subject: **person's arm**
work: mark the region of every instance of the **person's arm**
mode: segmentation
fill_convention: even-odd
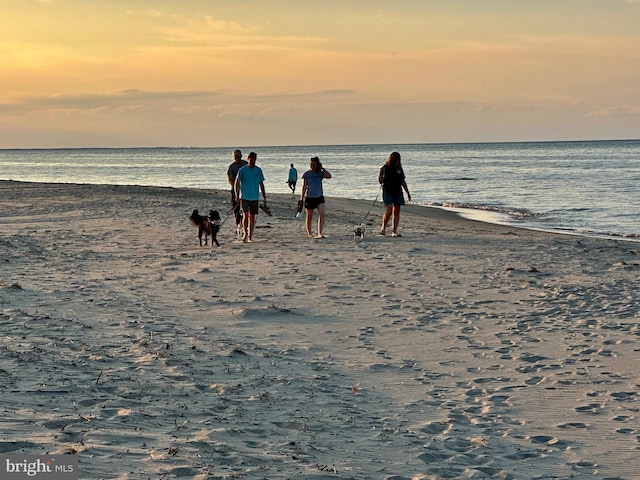
[[[379,171],[379,175],[378,180],[381,185],[384,183],[384,177],[383,170],[384,172],[384,167],[382,167]]]
[[[330,172],[329,172],[324,168],[322,168],[323,176],[323,178],[329,179],[333,177],[332,176]]]
[[[235,180],[235,178],[232,173],[232,165],[230,165],[227,170],[227,177],[229,185],[233,188],[234,188]]]
[[[237,177],[233,185],[234,190],[235,194],[235,197],[237,201],[240,199],[240,190],[241,182],[239,178]]]
[[[260,187],[263,197],[263,202],[265,206],[267,204],[266,193],[265,189],[264,182],[260,182]]]
[[[411,196],[409,192],[408,187],[405,180],[403,178],[402,182],[402,186],[406,192],[407,194],[408,200],[411,201]]]
[[[308,187],[306,178],[303,175],[303,182],[301,192],[301,196],[300,200],[303,201],[304,201]]]

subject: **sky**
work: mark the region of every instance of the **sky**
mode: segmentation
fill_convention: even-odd
[[[153,146],[188,147],[402,143],[438,143],[620,139],[640,138],[640,0],[42,0],[0,0],[0,148],[133,147]]]

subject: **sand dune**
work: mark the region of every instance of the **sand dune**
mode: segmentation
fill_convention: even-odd
[[[377,236],[382,207],[369,202],[329,198],[325,240],[307,238],[301,218],[294,218],[297,197],[270,195],[273,216],[259,215],[254,244],[237,241],[232,218],[219,233],[220,248],[200,247],[188,217],[194,208],[228,213],[228,192],[147,187],[16,183],[0,181],[0,396],[0,453],[77,453],[81,478],[310,479],[525,479],[640,478],[640,423],[638,243],[535,232],[465,220],[443,210],[409,205],[402,210],[401,239]],[[363,241],[354,241],[352,229],[364,219],[368,233]]]

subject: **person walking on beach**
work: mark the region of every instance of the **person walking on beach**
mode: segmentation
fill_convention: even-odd
[[[325,219],[325,200],[323,194],[323,187],[322,183],[323,179],[330,179],[332,176],[322,165],[318,157],[312,157],[310,160],[310,169],[302,175],[303,182],[301,196],[306,212],[306,230],[309,237],[312,237],[311,226],[313,218],[313,213],[316,208],[318,212],[318,230],[316,238],[324,238],[323,231]]]
[[[265,179],[261,168],[256,165],[257,153],[251,152],[248,156],[248,163],[239,169],[235,182],[235,190],[236,198],[240,199],[240,204],[242,211],[242,236],[244,242],[253,242],[253,234],[255,226],[255,216],[257,215],[259,207],[259,193],[262,192],[264,209],[267,210],[267,202],[264,184]]]
[[[295,190],[297,181],[298,174],[297,173],[297,169],[295,168],[293,162],[292,164],[291,162],[290,167],[288,174],[288,178],[287,183],[292,192],[292,194],[295,194]]]
[[[242,155],[241,150],[237,149],[232,152],[234,161],[229,166],[227,172],[228,182],[231,187],[231,204],[235,218],[236,224],[236,233],[239,237],[241,232],[242,214],[235,190],[235,183],[238,172],[243,166],[247,165],[248,162],[242,159]]]
[[[382,185],[383,195],[383,202],[385,206],[380,234],[385,235],[388,222],[392,217],[392,237],[402,236],[397,232],[400,220],[400,212],[401,206],[405,204],[403,193],[403,188],[407,194],[408,200],[411,201],[411,197],[405,179],[405,175],[401,165],[401,155],[397,152],[392,152],[388,157],[386,163],[380,168],[378,181]]]

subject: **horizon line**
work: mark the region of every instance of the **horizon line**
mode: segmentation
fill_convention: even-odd
[[[558,143],[591,143],[614,142],[629,142],[640,141],[640,138],[603,138],[599,139],[546,140],[527,140],[493,141],[425,142],[378,143],[364,143],[310,144],[272,145],[259,145],[250,147],[255,149],[264,148],[286,148],[309,147],[350,147],[384,145],[386,146],[395,145],[478,145],[501,144],[528,144],[537,143],[541,144]],[[238,148],[238,146],[108,146],[89,146],[85,147],[14,147],[0,148],[0,151],[33,150],[111,150],[124,149],[129,150],[142,149],[195,149],[213,149]]]

